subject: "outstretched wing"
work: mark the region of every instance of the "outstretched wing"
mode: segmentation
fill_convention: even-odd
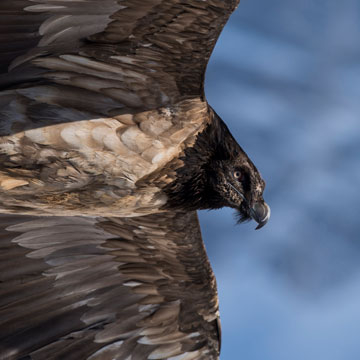
[[[185,97],[194,96],[203,96],[203,82],[206,65],[219,35],[228,18],[237,5],[239,0],[75,0],[3,0],[0,6],[0,42],[2,50],[0,57],[0,72],[3,72],[2,81],[4,85],[45,78],[49,81],[92,91],[117,100],[130,107],[143,106],[148,109],[175,102]],[[41,74],[41,68],[46,71]],[[11,72],[6,74],[9,67]]]
[[[203,77],[210,54],[225,23],[239,0],[0,0],[0,83],[0,128],[0,204],[3,209],[27,212],[29,208],[36,208],[32,214],[46,211],[58,215],[71,215],[62,211],[76,210],[75,214],[95,215],[86,211],[95,206],[82,206],[89,201],[105,204],[115,216],[149,213],[148,209],[157,209],[165,203],[162,197],[154,207],[153,195],[160,189],[154,189],[147,199],[137,191],[136,182],[180,156],[184,148],[193,145],[196,137],[211,121],[211,112],[203,95]],[[66,192],[65,196],[53,198],[54,192]],[[103,207],[97,206],[96,215],[104,214]],[[143,211],[137,212],[133,203],[139,204]],[[114,204],[114,200],[119,198],[122,204]],[[56,202],[60,209],[53,209]],[[123,210],[114,214],[113,209]],[[98,196],[93,197],[95,188]]]
[[[62,359],[100,359],[137,360],[148,359],[205,360],[218,359],[219,349],[219,326],[216,284],[202,241],[196,213],[169,212],[134,218],[36,217],[0,215],[0,359],[16,359],[21,358],[41,360]]]

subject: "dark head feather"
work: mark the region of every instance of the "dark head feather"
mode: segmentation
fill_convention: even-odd
[[[266,222],[268,218],[267,210],[269,209],[267,205],[261,205],[264,209],[260,209],[260,204],[265,204],[262,196],[265,184],[260,174],[245,152],[238,144],[221,118],[211,109],[211,123],[198,135],[194,146],[186,148],[182,159],[184,165],[176,170],[176,179],[163,189],[169,198],[166,207],[177,208],[185,208],[190,210],[205,209],[214,209],[228,206],[238,210],[239,223],[253,218],[260,224]],[[254,206],[258,209],[259,214],[254,210]]]

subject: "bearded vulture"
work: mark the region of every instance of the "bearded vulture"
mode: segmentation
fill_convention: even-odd
[[[171,360],[220,359],[220,328],[216,282],[202,241],[196,210],[227,206],[237,209],[241,220],[254,219],[260,228],[269,220],[270,211],[263,199],[264,182],[256,168],[232,136],[224,123],[207,102],[204,95],[204,75],[209,56],[226,21],[238,4],[238,0],[2,0],[0,6],[0,300],[0,358],[31,360],[129,360],[166,359]]]

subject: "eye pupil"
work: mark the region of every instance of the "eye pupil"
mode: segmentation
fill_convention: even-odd
[[[234,173],[234,177],[238,180],[240,180],[241,176],[241,175],[240,171],[235,171]]]

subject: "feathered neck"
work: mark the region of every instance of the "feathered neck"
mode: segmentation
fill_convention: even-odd
[[[184,165],[176,170],[176,175],[175,180],[166,186],[163,190],[166,194],[168,198],[166,208],[184,208],[189,210],[212,209],[223,207],[226,203],[222,196],[215,191],[211,181],[217,176],[213,173],[217,171],[216,164],[223,160],[227,160],[238,155],[241,149],[220,117],[211,109],[211,121],[204,131],[198,134],[195,144],[191,147],[185,149],[185,154],[181,159]]]

